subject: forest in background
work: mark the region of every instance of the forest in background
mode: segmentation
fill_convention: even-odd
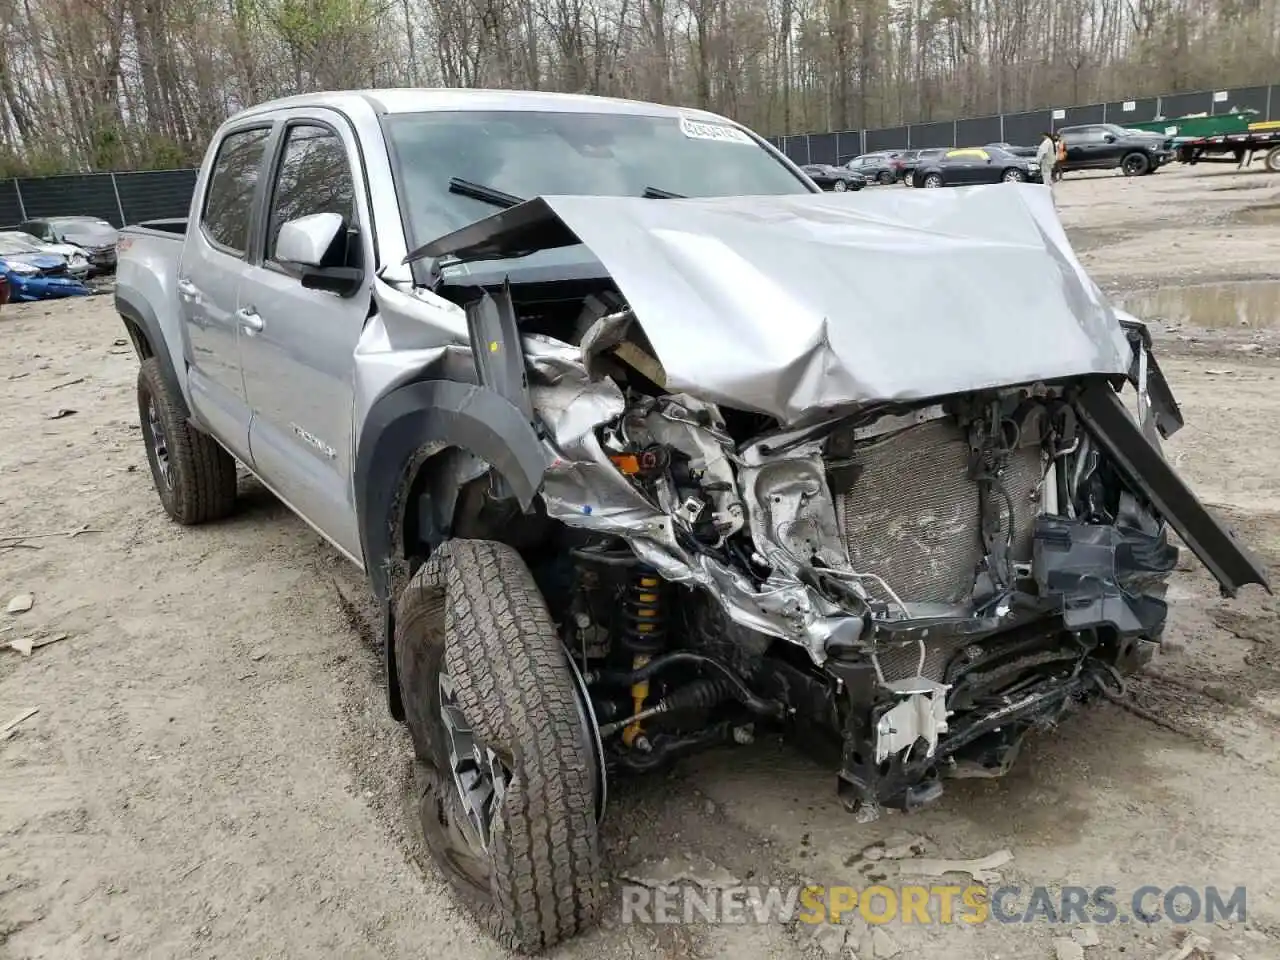
[[[0,177],[98,170],[159,169],[197,165],[213,130],[236,109],[282,95],[318,89],[434,85],[554,90],[629,97],[710,108],[770,135],[876,127],[1274,81],[1280,74],[1280,0],[0,0]]]

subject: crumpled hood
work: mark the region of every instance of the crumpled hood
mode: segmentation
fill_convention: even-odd
[[[1123,374],[1130,366],[1131,350],[1113,310],[1073,254],[1045,187],[1004,185],[936,191],[878,190],[851,196],[838,194],[674,200],[603,197],[541,197],[485,219],[428,245],[427,256],[506,257],[581,242],[600,260],[629,304],[665,371],[667,389],[688,392],[728,406],[770,414],[786,424],[807,421],[833,408],[878,401],[903,401],[1084,374]]]

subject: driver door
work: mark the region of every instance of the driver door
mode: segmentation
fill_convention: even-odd
[[[298,110],[287,115],[274,153],[264,227],[255,238],[253,256],[239,288],[236,314],[242,330],[241,354],[247,398],[252,412],[250,442],[257,474],[290,506],[353,560],[361,557],[353,489],[354,352],[369,312],[373,252],[365,194],[355,186],[364,176],[353,134],[342,117],[323,110]],[[347,226],[348,265],[366,268],[362,287],[351,297],[303,287],[296,269],[276,259],[275,244],[282,224],[303,216],[327,212],[342,214]]]
[[[1073,133],[1067,143],[1068,160],[1075,166],[1085,168],[1096,168],[1106,164],[1106,145],[1102,131],[1092,128],[1078,133]]]

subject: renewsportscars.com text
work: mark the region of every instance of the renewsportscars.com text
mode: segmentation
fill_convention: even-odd
[[[910,924],[1057,923],[1088,924],[1241,921],[1246,919],[1246,888],[1180,885],[1166,887],[1143,885],[1125,893],[1112,886],[1083,887],[947,885],[800,886],[756,885],[709,889],[692,884],[658,887],[627,885],[623,886],[622,922],[656,924],[713,923],[840,923],[855,916],[870,924],[897,922]]]

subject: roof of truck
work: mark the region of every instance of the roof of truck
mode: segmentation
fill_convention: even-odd
[[[607,97],[534,91],[475,89],[464,88],[389,88],[379,89],[321,92],[296,95],[262,103],[241,111],[239,117],[299,106],[328,106],[340,109],[361,100],[380,113],[394,114],[444,110],[510,110],[625,114],[655,116],[687,116],[724,120],[719,115],[703,110]]]

